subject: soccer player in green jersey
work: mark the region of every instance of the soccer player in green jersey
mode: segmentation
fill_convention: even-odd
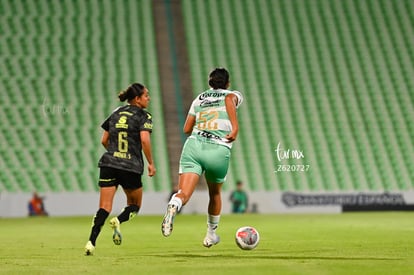
[[[248,204],[248,197],[247,193],[243,189],[243,182],[239,180],[236,184],[237,188],[232,192],[230,196],[230,200],[232,204],[232,213],[243,213],[247,212]]]
[[[229,165],[232,145],[236,139],[239,129],[236,111],[243,101],[243,97],[240,92],[228,90],[230,84],[228,71],[223,68],[216,68],[209,75],[209,82],[210,89],[203,92],[194,99],[191,106],[183,129],[185,133],[189,135],[184,145],[181,155],[179,169],[179,190],[170,200],[161,226],[162,234],[167,237],[172,233],[174,217],[182,206],[188,202],[202,174],[205,176],[209,191],[209,199],[207,221],[207,233],[202,244],[207,247],[217,244],[220,240],[216,232],[219,223],[222,205],[221,194],[221,189],[226,177]]]
[[[148,163],[148,175],[151,177],[155,175],[156,171],[152,156],[150,135],[152,131],[152,116],[145,109],[148,105],[150,100],[148,89],[143,85],[138,83],[134,83],[125,90],[121,92],[118,97],[121,102],[128,101],[128,104],[115,109],[109,117],[105,120],[101,126],[104,130],[101,142],[107,151],[104,153],[99,161],[100,173],[99,183],[100,191],[99,209],[94,217],[89,239],[85,247],[85,255],[92,255],[94,252],[97,238],[105,221],[112,210],[113,199],[119,185],[121,185],[127,197],[127,205],[119,215],[110,220],[110,224],[113,230],[113,242],[117,245],[121,245],[122,237],[120,230],[120,224],[127,221],[136,215],[141,207],[142,197],[142,183],[141,178],[144,170],[143,151]]]

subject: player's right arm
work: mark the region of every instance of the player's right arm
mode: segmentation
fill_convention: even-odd
[[[106,148],[104,149],[108,149],[110,133],[109,135],[109,123],[112,115],[108,117],[107,117],[105,121],[103,122],[101,126],[104,131],[101,138],[101,144]]]
[[[196,117],[194,115],[188,114],[183,128],[183,132],[186,134],[191,134],[196,121]]]

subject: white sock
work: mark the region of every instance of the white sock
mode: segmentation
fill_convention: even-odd
[[[180,198],[176,197],[176,194],[174,194],[169,202],[169,204],[176,206],[178,211],[181,209],[182,205],[182,200]]]
[[[218,226],[220,219],[220,215],[212,215],[208,214],[207,219],[207,229],[208,233],[215,233],[216,230]]]

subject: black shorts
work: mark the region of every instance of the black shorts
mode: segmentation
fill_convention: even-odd
[[[125,189],[137,189],[142,187],[141,174],[136,173],[109,167],[100,167],[99,187],[105,187],[116,186],[120,185]]]

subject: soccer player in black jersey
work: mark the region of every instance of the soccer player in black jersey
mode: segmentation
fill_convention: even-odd
[[[122,240],[120,229],[120,224],[130,219],[136,215],[141,207],[142,197],[142,184],[141,179],[144,168],[142,150],[148,163],[148,174],[151,178],[156,172],[152,156],[150,135],[152,131],[152,115],[145,110],[149,103],[150,99],[147,88],[143,85],[138,83],[134,83],[125,90],[120,92],[118,96],[121,102],[128,101],[128,104],[115,109],[109,117],[105,120],[101,126],[104,130],[101,142],[103,146],[107,149],[99,161],[100,173],[99,183],[100,189],[100,194],[99,209],[93,219],[93,223],[89,239],[85,247],[85,255],[93,255],[95,248],[97,238],[106,220],[112,209],[113,199],[117,189],[118,185],[121,185],[127,197],[127,205],[119,215],[110,220],[110,225],[113,230],[113,241],[116,245],[120,245]]]

